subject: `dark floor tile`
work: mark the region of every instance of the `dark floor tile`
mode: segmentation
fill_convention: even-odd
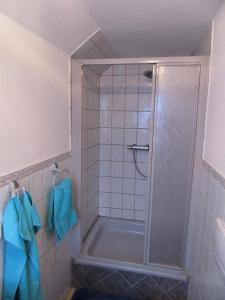
[[[150,298],[149,300],[172,300],[170,296],[162,292],[159,292],[159,293]]]
[[[124,278],[132,285],[145,278],[146,278],[146,275],[145,274],[141,274],[132,272],[124,271],[119,271]]]
[[[156,281],[159,285],[161,289],[165,292],[166,292],[176,286],[179,282],[178,280],[167,278],[158,277],[154,276],[155,277],[152,277],[154,281]]]
[[[141,299],[139,294],[138,293],[138,292],[132,285],[129,289],[124,292],[125,296],[129,297],[129,299],[133,300],[137,300]]]
[[[106,285],[101,282],[103,281],[99,281],[91,288],[91,292],[92,291],[100,293],[108,293],[109,291]]]
[[[113,273],[103,279],[101,282],[104,286],[105,290],[110,293],[120,295],[124,294],[126,290],[130,287],[130,285],[127,281],[119,272],[120,271],[114,271]]]
[[[113,272],[113,271],[109,269],[92,266],[80,265],[77,266],[76,265],[74,271],[73,269],[72,282],[77,282],[80,287],[85,288],[90,288],[90,289],[99,281],[105,277]]]
[[[187,298],[187,288],[184,284],[180,283],[182,284],[177,284],[175,287],[168,291],[168,293],[171,298],[171,299],[176,300],[186,300]]]
[[[134,287],[136,291],[139,296],[139,299],[145,299],[147,300],[154,299],[154,297],[158,296],[160,293],[161,292],[159,286],[150,278],[144,278],[144,279],[140,281],[134,285],[133,284],[133,289]]]

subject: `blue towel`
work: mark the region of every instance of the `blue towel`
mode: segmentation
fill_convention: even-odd
[[[54,229],[56,234],[56,238],[58,241],[62,240],[67,233],[71,227],[77,223],[77,214],[72,204],[72,180],[69,178],[64,178],[58,185],[54,187],[51,193],[50,198],[48,210],[48,229]]]
[[[5,240],[4,257],[3,292],[3,300],[14,300],[16,296],[22,300],[41,300],[42,298],[40,282],[40,271],[38,251],[37,244],[35,238],[35,234],[41,226],[40,218],[32,202],[30,195],[26,192],[18,196],[11,197],[4,211],[3,220],[3,231]]]

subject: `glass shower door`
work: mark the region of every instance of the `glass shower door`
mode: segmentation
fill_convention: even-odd
[[[194,149],[197,112],[200,66],[196,64],[161,64],[157,66],[156,77],[154,125],[153,150],[151,178],[151,187],[148,248],[149,256],[147,261],[151,264],[184,267],[188,216],[192,176]]]

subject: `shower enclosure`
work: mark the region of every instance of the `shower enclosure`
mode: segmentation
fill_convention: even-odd
[[[191,62],[185,63],[174,63],[106,64],[87,64],[82,67],[82,128],[81,141],[82,169],[82,259],[101,264],[114,264],[118,263],[123,266],[145,268],[163,268],[172,273],[185,269],[185,259],[189,204],[191,188],[197,114],[200,70],[200,64]]]

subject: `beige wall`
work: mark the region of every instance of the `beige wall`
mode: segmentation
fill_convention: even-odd
[[[225,130],[225,86],[224,82],[225,74],[224,72],[225,68],[225,4],[223,4],[214,20],[213,28],[212,51],[210,71],[210,77],[209,94],[207,114],[206,131],[205,135],[204,158],[207,162],[211,166],[225,178],[225,140],[224,136]]]
[[[12,20],[0,13],[0,63],[1,67],[0,78],[0,139],[1,143],[0,152],[0,176],[65,152],[70,150],[69,125],[69,56],[51,44],[42,39]]]

